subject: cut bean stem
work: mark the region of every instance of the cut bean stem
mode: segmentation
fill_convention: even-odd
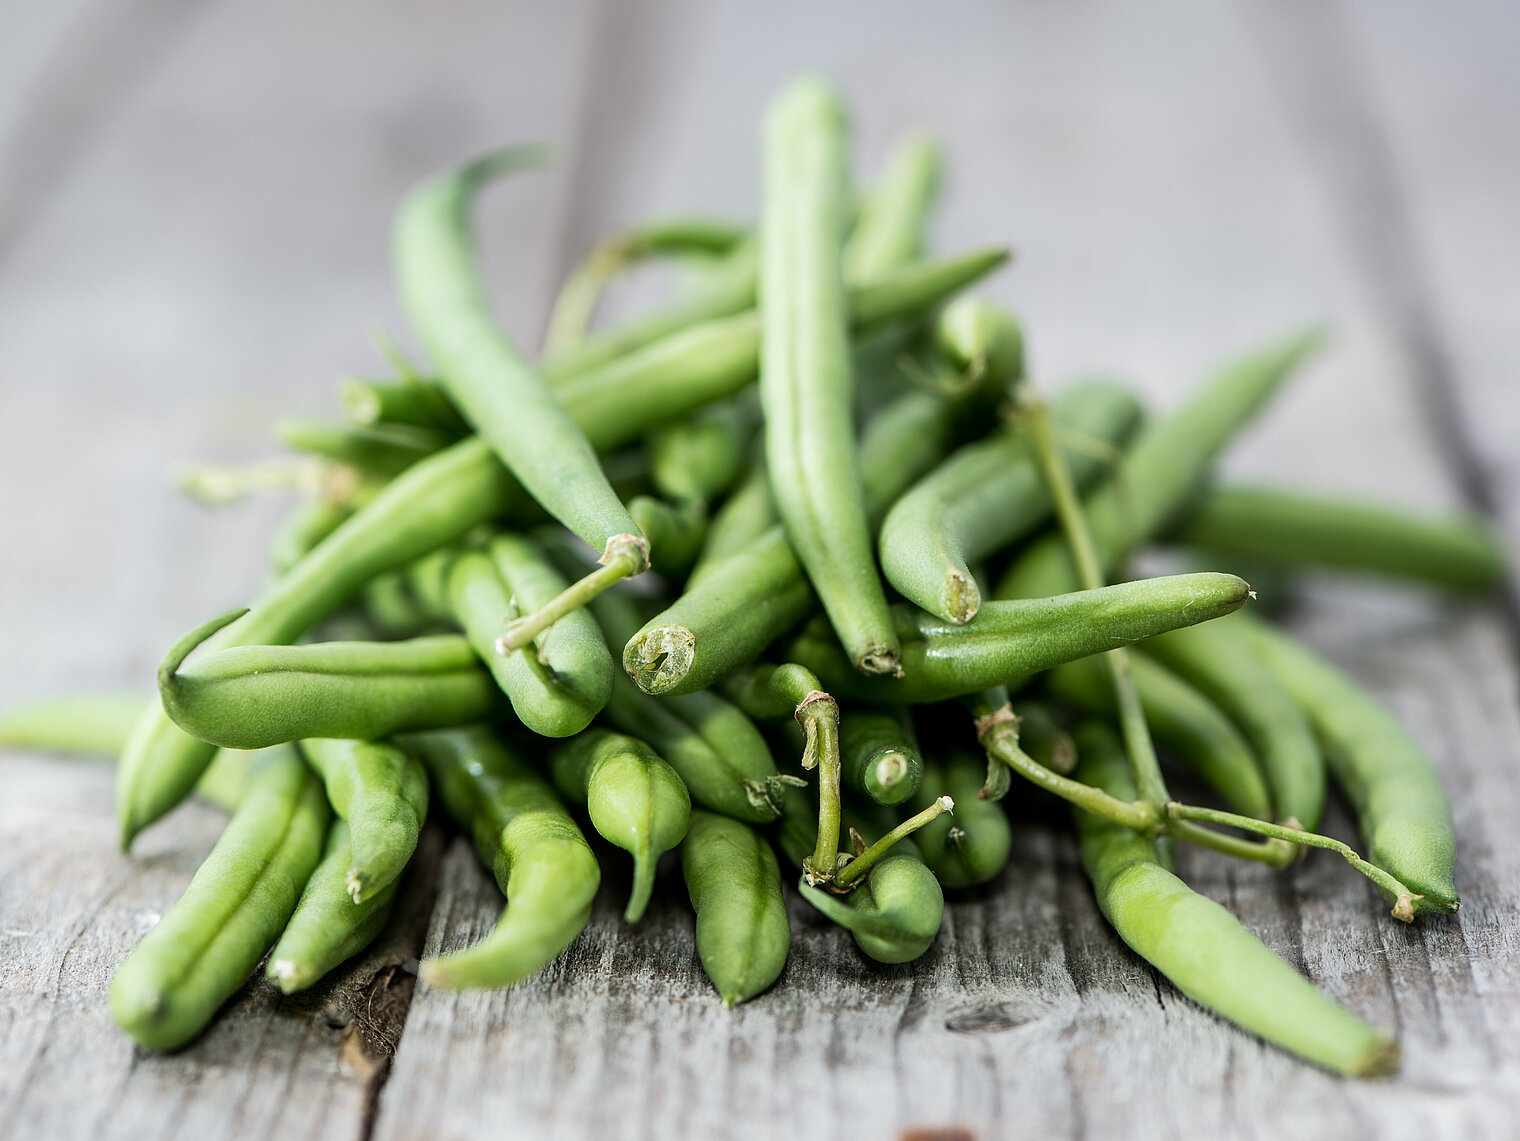
[[[601,560],[601,566],[571,585],[541,608],[507,623],[503,633],[496,643],[496,651],[505,656],[528,645],[557,621],[580,608],[622,579],[642,572],[649,564],[649,545],[641,536],[625,534],[611,537]]]
[[[832,889],[839,893],[849,890],[864,876],[867,871],[899,841],[945,813],[954,811],[954,800],[949,796],[940,796],[931,805],[898,825],[864,851],[849,861],[837,874]]]

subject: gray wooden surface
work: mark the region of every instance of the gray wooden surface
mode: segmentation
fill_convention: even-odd
[[[902,128],[925,127],[943,138],[952,164],[937,242],[1014,241],[1022,260],[989,288],[1025,314],[1042,379],[1100,366],[1134,378],[1160,406],[1176,399],[1226,352],[1309,319],[1330,318],[1337,342],[1230,458],[1232,471],[1438,506],[1468,501],[1493,509],[1520,550],[1520,390],[1509,377],[1520,348],[1515,266],[1520,263],[1520,72],[1513,64],[1520,14],[1506,3],[1349,2],[984,4],[486,3],[10,0],[0,23],[0,702],[80,686],[147,686],[162,647],[194,622],[250,596],[278,503],[207,514],[167,492],[162,473],[176,458],[262,455],[276,415],[329,409],[334,377],[374,367],[369,331],[398,323],[387,272],[387,217],[409,181],[443,161],[506,139],[551,138],[567,145],[563,167],[493,194],[482,221],[503,321],[532,346],[556,278],[603,230],[657,211],[692,207],[744,216],[755,210],[758,114],[781,78],[806,67],[828,72],[854,97],[863,178]],[[1312,858],[1285,875],[1188,852],[1182,870],[1331,993],[1401,1037],[1407,1064],[1393,1082],[1343,1083],[1264,1047],[1185,1001],[1119,944],[1096,913],[1059,814],[1037,805],[1021,816],[1012,866],[989,888],[951,904],[937,946],[911,967],[875,967],[803,906],[786,975],[771,993],[731,1013],[715,1001],[696,961],[678,875],[668,868],[646,923],[620,925],[614,872],[587,933],[543,975],[507,993],[461,996],[413,988],[405,960],[469,942],[500,909],[498,892],[462,845],[431,836],[415,875],[414,906],[363,960],[308,996],[284,1001],[260,981],[242,991],[202,1041],[169,1059],[135,1052],[110,1023],[102,992],[129,947],[179,893],[220,827],[216,812],[193,804],[144,836],[131,860],[115,852],[108,768],[14,755],[0,759],[0,1136],[419,1138],[894,1136],[918,1126],[954,1136],[1507,1137],[1520,1104],[1520,873],[1516,627],[1508,606],[1451,607],[1383,586],[1316,582],[1294,624],[1393,706],[1442,767],[1457,806],[1461,916],[1405,929],[1333,858]]]

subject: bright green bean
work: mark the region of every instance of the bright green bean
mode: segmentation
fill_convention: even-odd
[[[1352,804],[1371,860],[1421,896],[1413,901],[1416,914],[1454,912],[1460,906],[1453,878],[1455,840],[1450,806],[1440,777],[1423,751],[1396,719],[1341,671],[1294,640],[1259,621],[1242,623],[1264,666],[1279,679],[1306,712],[1323,746],[1330,771]]]
[[[895,805],[909,799],[919,787],[922,763],[910,716],[901,705],[881,708],[857,708],[848,710],[841,718],[841,784],[883,805]]]
[[[687,589],[691,588],[703,575],[729,557],[742,551],[772,528],[777,522],[763,460],[757,459],[710,519],[706,530],[702,549],[687,578]]]
[[[652,483],[659,495],[677,504],[691,502],[704,505],[714,502],[732,487],[741,474],[746,447],[755,427],[756,410],[745,401],[733,400],[713,404],[670,422],[651,433],[649,444]]]
[[[696,916],[695,939],[702,966],[728,1008],[756,996],[776,981],[784,968],[790,944],[790,932],[778,863],[768,841],[750,826],[727,817],[699,810],[692,813],[690,827],[681,849],[682,870]]]
[[[37,698],[8,710],[0,718],[0,748],[24,749],[48,752],[113,755],[120,750],[142,712],[144,700],[141,695],[118,692],[63,694]]]
[[[1266,487],[1230,485],[1211,489],[1173,538],[1179,542],[1290,567],[1316,565],[1390,576],[1459,591],[1489,591],[1504,583],[1508,568],[1503,545],[1491,526],[1480,518],[1459,514],[1419,514],[1388,505]]]
[[[849,930],[861,951],[877,961],[890,964],[908,962],[920,957],[931,946],[943,919],[943,892],[934,875],[923,862],[911,840],[902,840],[866,874],[865,880],[846,895],[840,896],[802,881],[797,887],[803,898],[829,918]]]
[[[387,477],[396,475],[451,443],[448,434],[438,430],[405,424],[354,425],[350,423],[288,418],[276,424],[276,436],[289,448],[319,456],[372,474]]]
[[[1293,370],[1323,342],[1323,332],[1313,329],[1232,362],[1171,416],[1146,427],[1126,454],[1113,480],[1106,481],[1085,498],[1085,513],[1102,571],[1109,576],[1117,571],[1136,547],[1155,536],[1184,504],[1218,454],[1276,392]],[[1046,536],[1021,552],[996,586],[996,598],[1034,598],[1073,589],[1078,581],[1064,537],[1058,532]]]
[[[634,863],[633,883],[625,913],[626,922],[635,923],[643,916],[651,894],[658,857],[678,845],[686,834],[692,812],[688,791],[675,771],[641,740],[601,729],[592,729],[575,737],[555,750],[549,761],[553,780],[561,795],[587,807],[592,824],[603,838],[631,853]]]
[[[352,420],[359,425],[395,424],[434,429],[455,437],[465,434],[469,429],[437,381],[414,376],[404,376],[396,381],[384,381],[355,377],[345,378],[339,385],[339,401]]]
[[[412,594],[403,571],[391,571],[373,578],[360,589],[360,601],[364,616],[374,628],[375,632],[387,640],[416,637],[428,631],[434,624],[431,617]]]
[[[1160,660],[1199,690],[1233,720],[1252,745],[1271,794],[1276,819],[1312,832],[1318,829],[1325,796],[1325,764],[1308,719],[1285,685],[1262,663],[1241,625],[1232,619],[1161,635],[1142,646],[1143,651]]]
[[[921,134],[907,134],[896,142],[877,185],[866,197],[844,250],[843,270],[849,281],[865,281],[920,258],[924,245],[924,229],[939,188],[942,162],[939,148],[933,140]]]
[[[706,532],[707,518],[705,507],[699,502],[690,501],[676,506],[650,496],[637,496],[629,501],[629,509],[651,543],[653,570],[664,576],[678,579],[684,577],[698,556]]]
[[[1355,1076],[1384,1075],[1398,1069],[1397,1043],[1334,1003],[1267,948],[1220,905],[1192,891],[1157,863],[1153,844],[1130,831],[1086,813],[1074,812],[1081,836],[1081,855],[1102,912],[1128,946],[1168,978],[1183,994],[1268,1041],[1331,1070]],[[1080,775],[1122,800],[1136,796],[1116,739],[1106,730],[1091,726],[1079,732]]]
[[[981,604],[981,592],[968,566],[1007,546],[1048,517],[1052,505],[1041,471],[1024,435],[1013,427],[963,447],[898,499],[883,522],[878,548],[884,575],[905,598],[953,623],[972,620]],[[1098,448],[1122,444],[1140,418],[1140,404],[1129,391],[1103,380],[1072,385],[1052,399],[1051,415],[1059,433],[1067,439],[1066,458],[1078,485],[1092,481],[1106,469]]]
[[[428,807],[428,777],[417,761],[396,747],[385,743],[327,738],[306,738],[299,743],[301,752],[323,782],[331,806],[351,830],[344,844],[352,854],[345,887],[353,903],[362,903],[398,879],[415,850]]]
[[[294,646],[237,646],[184,659],[206,638],[239,616],[236,610],[194,630],[172,648],[159,669],[160,694],[166,712],[180,728],[203,741],[232,748],[253,749],[315,736],[373,740],[402,729],[451,725],[478,718],[489,712],[496,689],[462,636],[445,635],[392,643],[334,642]]]
[[[109,1002],[116,1022],[140,1045],[160,1052],[180,1048],[200,1033],[225,1001],[240,987],[278,937],[295,908],[300,890],[320,861],[329,814],[321,786],[290,747],[273,750],[261,760],[223,834],[179,901],[164,915],[112,977]]]
[[[858,676],[836,643],[809,630],[787,648],[787,656],[811,668],[832,691],[851,699],[916,704],[939,701],[1020,679],[1070,661],[1159,633],[1231,613],[1247,602],[1249,586],[1232,575],[1204,573],[1156,578],[1048,598],[984,603],[976,622],[961,627],[905,607],[896,610],[904,674],[901,678],[867,678]]]
[[[483,725],[404,735],[397,742],[423,762],[448,813],[470,834],[479,857],[491,868],[508,904],[493,932],[472,947],[422,963],[421,978],[432,985],[449,988],[507,986],[532,974],[559,955],[586,925],[600,880],[599,868],[586,840],[547,783]]]
[[[310,988],[334,968],[363,950],[380,934],[389,918],[400,881],[396,879],[357,902],[349,895],[350,870],[354,865],[349,825],[340,819],[332,821],[322,859],[307,881],[283,934],[271,953],[266,971],[268,978],[286,995]]]
[[[349,518],[354,509],[347,503],[323,492],[303,498],[280,525],[269,544],[269,564],[275,575],[284,575],[312,549]]]
[[[911,805],[916,812],[924,810],[946,795],[954,801],[953,814],[947,813],[923,825],[914,835],[924,862],[945,888],[964,888],[992,881],[1008,863],[1012,844],[1012,830],[1007,816],[998,800],[979,797],[987,769],[984,762],[969,754],[957,754],[947,763],[926,761],[921,783]]]

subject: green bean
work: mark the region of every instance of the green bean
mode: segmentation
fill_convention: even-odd
[[[1453,912],[1460,906],[1453,878],[1455,842],[1450,806],[1439,776],[1422,750],[1396,719],[1337,668],[1292,639],[1257,620],[1242,624],[1263,665],[1279,679],[1307,714],[1323,746],[1331,772],[1353,806],[1372,860],[1421,896],[1413,901],[1415,914]]]
[[[544,363],[544,376],[552,385],[561,385],[611,362],[634,353],[648,345],[679,333],[689,327],[724,318],[754,308],[758,267],[758,243],[750,238],[734,247],[712,279],[701,292],[654,313],[644,315],[609,329],[594,331],[579,343],[549,356]]]
[[[1390,576],[1459,591],[1491,591],[1504,582],[1508,567],[1503,545],[1491,527],[1480,518],[1457,514],[1418,514],[1390,506],[1266,487],[1229,485],[1211,489],[1173,538],[1179,542],[1290,567],[1316,565]]]
[[[427,775],[416,761],[395,746],[380,742],[308,737],[300,742],[301,753],[323,781],[330,804],[351,831],[344,844],[352,852],[346,884],[352,903],[361,903],[397,880],[415,850],[428,807]]]
[[[307,881],[283,934],[271,953],[266,975],[286,995],[308,989],[334,968],[363,950],[379,935],[388,920],[400,882],[398,878],[357,902],[350,896],[351,870],[354,864],[349,825],[340,819],[331,823],[323,856]]]
[[[1357,1076],[1392,1073],[1398,1066],[1397,1043],[1344,1010],[1275,955],[1220,905],[1195,893],[1159,865],[1151,842],[1100,818],[1079,811],[1074,813],[1080,833],[1082,858],[1102,912],[1128,946],[1171,981],[1185,995],[1271,1043],[1336,1072]],[[1096,726],[1079,732],[1080,774],[1122,800],[1135,797],[1126,763],[1112,734]]]
[[[706,404],[734,396],[757,378],[760,363],[761,323],[758,311],[750,311],[696,325],[574,378],[556,390],[556,396],[598,450],[604,451],[638,438],[647,428]],[[1007,250],[989,247],[948,258],[904,266],[848,293],[854,329],[859,333],[930,309],[949,295],[1007,263]]]
[[[924,246],[924,228],[939,187],[942,161],[939,148],[930,137],[912,133],[897,140],[878,184],[866,198],[844,251],[843,270],[848,281],[867,280],[919,258]]]
[[[505,624],[519,609],[534,610],[559,594],[567,583],[538,544],[525,536],[502,534],[493,537],[485,550],[461,553],[447,565],[444,581],[447,603],[455,619],[462,625],[473,648],[508,697],[519,720],[534,732],[547,737],[568,737],[585,729],[610,698],[615,666],[593,615],[576,611],[552,626],[524,651],[506,657],[495,651],[495,641]]]
[[[506,337],[492,315],[469,239],[468,207],[480,187],[493,178],[543,163],[546,150],[537,146],[507,148],[432,177],[409,193],[398,214],[394,234],[395,272],[404,307],[454,404],[538,503],[601,554],[605,563],[626,565],[625,574],[636,574],[647,566],[647,546],[634,521],[611,488],[584,433]]]
[[[689,502],[679,505],[673,505],[649,496],[637,496],[629,501],[629,509],[651,543],[653,570],[662,575],[675,578],[683,578],[698,556],[706,532],[707,520],[705,507],[700,502]]]
[[[455,437],[465,434],[469,429],[437,381],[410,375],[404,375],[394,382],[355,377],[345,378],[339,385],[339,399],[344,409],[354,422],[361,425],[398,424],[438,430]]]
[[[848,320],[841,263],[848,185],[848,127],[843,106],[834,92],[819,80],[803,79],[787,86],[768,109],[765,127],[765,186],[762,234],[761,310],[764,343],[760,376],[767,464],[773,496],[791,545],[855,666],[868,674],[895,673],[899,662],[896,636],[875,564],[861,483],[858,447],[853,428],[853,391]]]
[[[804,617],[815,598],[783,528],[776,525],[734,555],[706,566],[689,580],[686,592],[625,642],[623,667],[644,691],[661,695],[687,693],[702,689],[757,655]],[[935,463],[950,445],[958,404],[935,394],[912,392],[885,405],[867,423],[862,446],[864,489],[869,520],[878,520],[896,496]]]
[[[523,494],[482,441],[469,438],[425,460],[391,481],[358,511],[259,595],[247,615],[217,633],[202,650],[290,642],[333,612],[367,580],[451,542],[477,524],[498,515]],[[137,833],[184,800],[211,759],[215,749],[179,730],[156,700],[143,712],[122,755],[117,784],[117,805],[124,849]]]
[[[438,430],[405,424],[354,425],[350,423],[288,418],[275,425],[278,438],[289,448],[315,455],[366,472],[387,477],[396,475],[451,443],[448,435]]]
[[[471,835],[478,856],[490,867],[509,904],[492,933],[470,948],[424,962],[420,973],[425,983],[450,988],[507,986],[534,973],[560,954],[587,924],[601,872],[585,839],[548,784],[485,727],[479,725],[404,735],[397,743],[423,761],[449,814]]]
[[[644,223],[598,242],[584,260],[572,271],[559,292],[550,315],[544,341],[544,354],[552,360],[583,344],[604,289],[625,269],[651,256],[699,253],[713,255],[728,253],[748,236],[748,230],[730,223],[700,218],[673,218]]]
[[[706,530],[702,549],[687,578],[687,589],[691,588],[702,576],[729,557],[742,551],[772,528],[777,522],[763,459],[757,459],[710,519]]]
[[[319,862],[329,813],[320,785],[291,748],[281,748],[261,759],[224,833],[197,872],[182,898],[169,909],[112,977],[109,1002],[116,1022],[139,1044],[152,1050],[174,1050],[192,1040],[245,980],[278,937],[296,906],[298,893]]]
[[[300,559],[350,517],[353,507],[324,493],[305,496],[280,525],[269,545],[269,564],[275,575],[282,575],[288,572]]]
[[[882,526],[878,548],[884,575],[909,601],[954,623],[970,622],[981,604],[981,593],[967,563],[981,560],[1025,534],[1050,514],[1050,496],[1026,438],[1016,430],[1003,430],[960,449],[894,503]],[[1104,461],[1091,444],[1121,445],[1140,418],[1140,404],[1127,390],[1106,381],[1092,381],[1071,386],[1053,399],[1050,412],[1058,431],[1071,440],[1065,452],[1074,477],[1082,485],[1104,471]]]
[[[1018,739],[1020,748],[1038,763],[1057,774],[1068,774],[1075,768],[1077,757],[1074,740],[1071,735],[1060,723],[1055,713],[1047,703],[1033,700],[1022,700],[1012,704],[1011,709],[1018,721]]]
[[[211,764],[206,769],[194,789],[198,797],[230,813],[236,809],[249,785],[249,778],[263,754],[262,752],[227,749],[218,749]]]
[[[1235,723],[1211,698],[1158,661],[1143,655],[1134,655],[1130,664],[1146,720],[1159,743],[1211,787],[1236,813],[1262,819],[1273,819],[1271,792],[1254,751]],[[1048,677],[1052,694],[1087,711],[1112,716],[1116,713],[1113,686],[1099,659],[1073,661],[1052,671]]]
[[[945,307],[935,325],[935,344],[948,365],[963,376],[975,376],[985,373],[1000,387],[1015,384],[1024,377],[1024,341],[1022,329],[1015,317],[1003,307],[978,298],[961,297]]]
[[[658,856],[678,845],[686,834],[691,815],[690,797],[678,774],[642,740],[601,729],[593,729],[579,735],[554,751],[550,760],[552,778],[561,795],[587,807],[592,824],[603,838],[631,853],[634,863],[633,883],[625,913],[626,922],[635,923],[642,917],[651,895]]]
[[[1146,427],[1126,454],[1114,479],[1102,484],[1085,500],[1085,511],[1102,571],[1113,575],[1135,548],[1157,534],[1182,506],[1216,456],[1276,392],[1286,377],[1324,341],[1322,331],[1311,330],[1230,363],[1185,405],[1165,419]],[[996,598],[1033,598],[1073,589],[1078,580],[1062,535],[1054,532],[1025,548],[997,583]]]
[[[905,676],[898,678],[867,678],[858,676],[836,643],[809,630],[787,647],[786,655],[816,672],[830,690],[850,699],[917,704],[944,700],[1030,676],[1066,662],[1160,633],[1231,613],[1246,602],[1250,587],[1232,575],[1204,573],[1156,578],[1048,598],[984,603],[975,623],[961,627],[908,608],[895,608]]]
[[[775,982],[784,968],[790,944],[790,931],[777,860],[767,840],[748,825],[723,816],[698,810],[692,813],[690,827],[681,848],[682,871],[696,916],[695,940],[704,969],[727,1008],[756,996]]]
[[[652,481],[659,495],[675,503],[709,504],[721,497],[740,477],[746,447],[755,427],[755,410],[742,401],[734,400],[714,404],[690,413],[656,429],[650,436],[649,445]]]
[[[911,797],[918,787],[923,767],[910,716],[902,706],[889,707],[851,709],[841,720],[841,779],[843,785],[883,805],[899,804]]]
[[[201,740],[225,747],[255,749],[314,736],[372,740],[402,729],[451,725],[481,717],[490,709],[496,686],[478,665],[466,639],[448,634],[393,643],[333,642],[294,646],[247,646],[204,652],[187,664],[192,649],[244,612],[234,611],[195,629],[170,650],[159,671],[160,694],[166,712],[180,728]]]
[[[925,762],[922,780],[911,806],[921,812],[948,795],[954,802],[954,816],[946,814],[923,825],[914,835],[924,862],[945,888],[964,888],[992,881],[1008,863],[1012,844],[1012,830],[1006,813],[996,799],[983,799],[979,794],[985,775],[985,764],[970,754],[958,753],[947,763]]]
[[[0,719],[0,748],[24,749],[48,752],[113,755],[119,751],[141,713],[144,701],[141,695],[117,692],[86,692],[41,697],[11,708]]]
[[[365,617],[379,635],[387,639],[412,638],[426,632],[434,625],[434,621],[410,591],[404,572],[392,571],[375,577],[362,587],[360,593],[361,606]]]
[[[1278,820],[1309,831],[1317,830],[1325,798],[1325,765],[1308,719],[1285,685],[1265,667],[1238,622],[1226,621],[1161,635],[1145,644],[1143,651],[1162,661],[1220,707],[1251,742],[1267,783]]]
[[[861,884],[842,897],[802,881],[798,890],[807,901],[833,921],[849,929],[861,951],[877,961],[890,964],[909,962],[921,956],[932,944],[942,922],[944,905],[942,889],[910,840],[899,841],[892,852],[874,865]]]

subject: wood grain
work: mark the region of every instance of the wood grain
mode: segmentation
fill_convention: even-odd
[[[1177,400],[1224,354],[1308,320],[1330,317],[1337,342],[1229,458],[1230,471],[1436,506],[1493,503],[1520,551],[1515,405],[1505,366],[1516,356],[1509,207],[1520,191],[1520,91],[1501,45],[1515,31],[1512,7],[1471,3],[1449,20],[1417,4],[976,4],[956,12],[904,3],[466,5],[246,5],[212,4],[84,141],[0,264],[0,508],[9,540],[0,578],[0,698],[90,684],[144,683],[159,649],[198,618],[246,597],[258,581],[271,508],[212,519],[165,499],[157,474],[183,452],[257,455],[275,415],[328,408],[329,378],[373,365],[364,340],[376,318],[394,323],[384,241],[388,214],[409,180],[437,163],[506,138],[570,139],[572,164],[488,201],[482,229],[505,321],[531,347],[557,275],[602,232],[652,213],[691,209],[746,217],[756,209],[758,115],[781,78],[806,67],[837,77],[856,105],[861,177],[870,177],[898,130],[922,126],[943,137],[952,168],[935,244],[1012,240],[1022,260],[988,289],[1025,315],[1041,382],[1100,367],[1134,378],[1159,408]],[[1032,797],[1018,805],[1014,860],[999,881],[951,903],[940,940],[918,964],[879,968],[795,897],[793,954],[776,989],[732,1012],[718,1003],[697,962],[678,869],[668,860],[647,919],[631,931],[618,918],[628,873],[615,852],[588,932],[540,976],[503,994],[412,992],[407,957],[467,945],[494,923],[502,898],[463,842],[435,835],[437,902],[425,860],[411,912],[373,953],[308,999],[282,1000],[261,983],[243,990],[205,1039],[169,1059],[133,1053],[101,1005],[106,980],[148,921],[174,899],[220,827],[216,812],[194,805],[148,836],[131,862],[113,852],[108,771],[79,763],[4,758],[0,834],[0,1136],[526,1137],[924,1137],[1505,1136],[1520,1104],[1520,873],[1516,643],[1501,607],[1450,605],[1368,583],[1312,579],[1292,624],[1388,702],[1432,754],[1452,790],[1462,848],[1460,916],[1403,928],[1347,868],[1319,853],[1282,875],[1187,851],[1181,871],[1351,1009],[1400,1033],[1406,1068],[1393,1082],[1347,1084],[1261,1045],[1185,1000],[1119,944],[1096,912],[1059,807]]]

